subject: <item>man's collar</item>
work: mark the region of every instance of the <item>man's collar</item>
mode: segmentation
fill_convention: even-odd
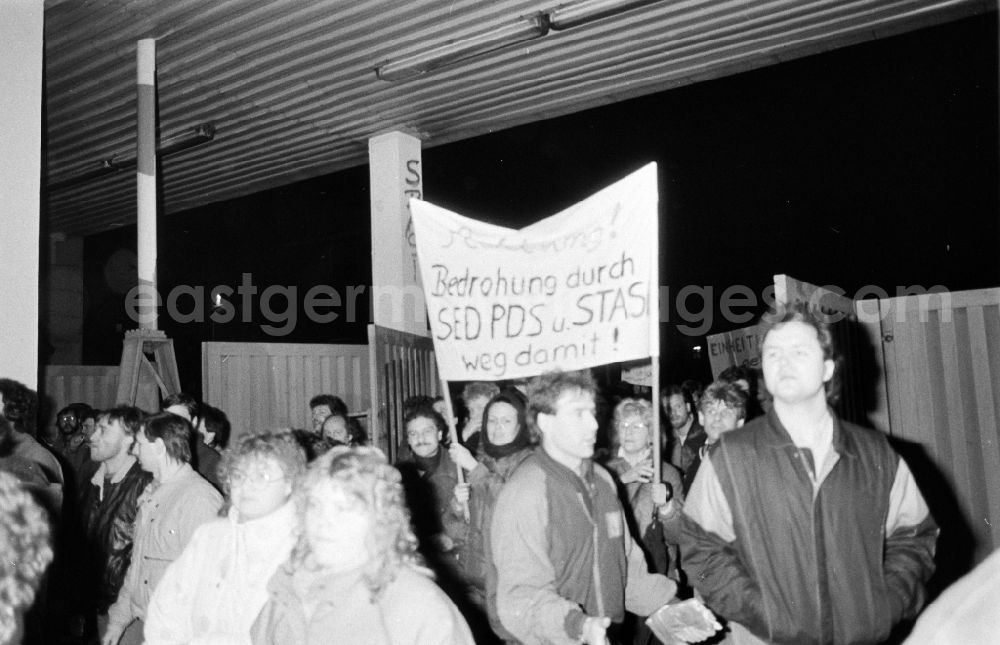
[[[774,448],[794,447],[795,444],[790,434],[781,421],[773,407],[766,415],[765,425],[767,432],[764,443]],[[857,447],[844,430],[841,420],[832,408],[828,408],[828,412],[832,420],[833,428],[831,444],[834,449],[840,456],[857,457]]]
[[[195,473],[189,463],[182,462],[174,468],[165,469],[166,471],[165,476],[161,478],[157,485],[168,485],[183,480]],[[178,462],[171,462],[172,467]]]
[[[553,457],[543,448],[535,451],[539,454],[543,466],[547,467],[550,471],[556,473],[568,481],[573,481],[580,485],[589,480],[593,473],[593,463],[592,459],[583,459],[579,467],[575,470],[560,462]]]

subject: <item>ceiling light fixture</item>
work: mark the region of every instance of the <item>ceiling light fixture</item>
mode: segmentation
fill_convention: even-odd
[[[134,149],[127,152],[114,154],[110,157],[100,162],[99,166],[56,182],[46,184],[47,190],[56,190],[79,184],[101,176],[120,171],[134,168],[136,164],[136,152]],[[214,124],[209,123],[196,126],[171,137],[163,139],[157,147],[157,157],[164,157],[202,144],[214,140],[215,130]]]
[[[660,0],[579,0],[581,1],[561,5],[548,13],[548,20],[550,27],[554,30],[564,30],[625,12]]]
[[[430,71],[506,47],[540,38],[548,32],[547,15],[540,13],[521,17],[516,21],[491,31],[454,40],[394,61],[387,62],[375,69],[377,78],[386,81],[400,81],[415,77]]]

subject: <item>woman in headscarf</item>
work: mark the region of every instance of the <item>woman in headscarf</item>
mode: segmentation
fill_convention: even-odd
[[[490,578],[495,582],[496,570],[492,562],[489,533],[495,505],[501,489],[518,465],[531,453],[533,442],[526,418],[526,403],[522,394],[510,388],[494,396],[485,406],[480,436],[478,460],[465,447],[455,444],[450,449],[453,460],[469,472],[467,484],[459,486],[456,492],[460,500],[468,500],[470,512],[469,532],[465,548],[460,558],[463,573],[474,601],[487,610],[492,629],[500,636],[508,640],[512,638],[502,627],[496,613],[496,599],[488,594],[488,590],[497,588],[495,584],[489,585]]]
[[[253,627],[253,642],[304,645],[335,643],[362,643],[373,645],[473,645],[472,634],[457,608],[434,583],[418,556],[398,470],[389,465],[379,449],[336,447],[311,464],[297,496],[303,529],[299,542],[288,561],[279,568],[268,585],[269,599]]]
[[[151,600],[144,629],[145,643],[149,645],[192,643],[250,643],[250,628],[267,599],[267,582],[292,551],[297,539],[298,525],[292,494],[296,481],[302,474],[306,461],[304,452],[290,431],[246,436],[224,453],[218,472],[228,494],[229,509],[227,517],[203,525],[196,530],[180,558],[171,564]]]

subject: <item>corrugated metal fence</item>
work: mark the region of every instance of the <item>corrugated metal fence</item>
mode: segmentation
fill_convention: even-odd
[[[943,532],[939,549],[966,550],[950,557],[970,557],[977,563],[1000,545],[1000,360],[1000,289],[892,298],[881,301],[882,328],[891,435],[902,443],[919,445],[939,473],[917,473],[921,465],[910,460],[926,498],[933,503]]]
[[[335,394],[343,399],[351,412],[366,412],[370,406],[368,346],[362,345],[202,342],[202,396],[204,401],[225,411],[231,421],[233,439],[247,432],[289,427],[294,428],[311,428],[308,402],[313,396],[323,393]]]
[[[52,365],[43,367],[44,395],[47,399],[42,409],[46,417],[38,420],[41,428],[54,426],[56,413],[63,407],[71,403],[80,402],[89,404],[92,408],[105,409],[113,406],[116,402],[119,366]]]

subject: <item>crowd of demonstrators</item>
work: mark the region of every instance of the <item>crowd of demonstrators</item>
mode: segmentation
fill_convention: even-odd
[[[457,441],[451,439],[444,402],[426,395],[406,400],[395,465],[374,447],[341,398],[323,393],[309,400],[309,429],[263,431],[240,428],[231,448],[226,414],[182,393],[165,399],[162,412],[150,415],[125,405],[98,412],[74,405],[59,412],[53,445],[29,441],[32,392],[0,378],[0,468],[20,480],[17,486],[49,503],[70,479],[83,477],[75,501],[81,520],[83,612],[102,645],[188,643],[569,643],[650,645],[659,641],[643,620],[653,614],[687,618],[673,633],[677,640],[743,643],[881,642],[898,622],[913,618],[924,604],[923,585],[932,572],[937,529],[907,467],[880,434],[841,421],[830,407],[836,396],[837,358],[828,328],[805,309],[779,310],[764,322],[762,396],[753,369],[730,369],[705,388],[690,380],[656,393],[670,424],[654,437],[656,404],[637,396],[615,397],[609,424],[599,423],[600,396],[590,372],[550,372],[531,379],[524,391],[507,384],[471,383],[464,388]],[[38,540],[41,568],[47,542],[61,548],[55,532]],[[949,620],[942,610],[924,623],[927,631]],[[607,454],[594,452],[600,434],[606,435]],[[663,440],[660,464],[654,464],[654,442]]]

